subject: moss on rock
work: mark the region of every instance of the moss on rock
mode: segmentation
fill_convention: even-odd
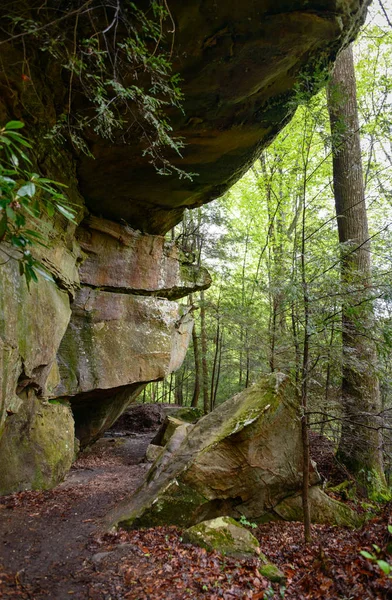
[[[3,436],[0,442],[0,494],[8,494],[16,491],[46,489],[53,487],[61,481],[69,470],[74,459],[74,424],[72,414],[69,406],[62,404],[51,404],[45,403],[36,398],[31,391],[26,397],[18,414],[14,414],[7,420]]]
[[[364,521],[363,517],[346,505],[333,499],[324,493],[317,485],[309,489],[309,497],[311,517],[312,522],[323,524],[334,524],[340,526],[346,526],[352,528],[360,527]],[[290,521],[303,521],[302,500],[301,495],[296,495],[287,498],[274,507],[274,513],[280,516],[282,519]]]
[[[262,563],[259,569],[260,574],[264,577],[273,582],[284,584],[286,580],[284,573],[274,564],[269,562],[267,558],[263,555]]]
[[[176,480],[174,481],[150,502],[146,504],[142,511],[136,511],[120,522],[121,526],[126,529],[158,526],[164,523],[170,525],[176,525],[180,527],[188,526],[191,521],[192,523],[193,513],[207,500],[190,487]]]
[[[183,539],[185,541],[199,546],[209,551],[216,550],[226,555],[238,558],[248,558],[252,556],[258,556],[260,553],[259,542],[247,529],[236,522],[233,518],[227,517],[219,517],[214,519],[202,522],[189,528],[184,532]]]
[[[200,419],[204,414],[201,408],[193,407],[179,407],[181,408],[175,407],[169,407],[164,410],[168,415],[180,420],[190,423],[194,423]]]

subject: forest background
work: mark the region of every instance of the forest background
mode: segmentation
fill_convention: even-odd
[[[194,254],[197,261],[207,266],[214,281],[209,290],[189,298],[195,319],[192,343],[182,368],[165,381],[152,383],[145,389],[142,400],[146,402],[175,402],[181,405],[201,406],[206,412],[254,382],[261,374],[276,371],[288,373],[299,390],[303,373],[304,341],[307,345],[307,415],[311,429],[328,437],[338,446],[343,420],[341,401],[342,373],[344,351],[342,336],[342,306],[348,303],[350,316],[361,337],[377,350],[377,358],[351,358],[351,366],[356,373],[372,372],[380,381],[382,439],[386,473],[389,480],[392,462],[392,367],[390,358],[392,346],[392,178],[392,27],[389,2],[375,2],[354,48],[358,111],[364,187],[369,233],[364,249],[371,254],[372,280],[358,273],[344,284],[341,279],[341,253],[351,252],[349,241],[344,249],[339,241],[335,206],[333,176],[333,145],[327,102],[326,81],[320,79],[320,91],[317,96],[308,95],[306,78],[300,83],[295,101],[301,100],[295,116],[249,171],[226,195],[210,204],[186,213],[182,222],[168,234],[171,239],[179,240],[185,250]],[[371,324],[364,318],[362,306],[365,301],[372,314]]]

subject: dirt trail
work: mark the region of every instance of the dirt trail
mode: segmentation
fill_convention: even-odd
[[[53,490],[45,492],[25,492],[0,498],[0,599],[27,598],[35,600],[109,597],[91,589],[92,573],[97,546],[96,541],[101,518],[128,493],[134,491],[149,465],[142,462],[147,445],[153,437],[153,433],[133,434],[129,436],[100,440],[89,454],[84,454],[75,464],[64,482]]]
[[[135,490],[149,466],[142,462],[146,448],[155,431],[99,440],[89,454],[84,454],[75,464],[65,482],[53,490],[45,492],[24,492],[0,498],[0,600],[239,600],[243,599],[262,600],[334,600],[348,598],[355,600],[386,600],[392,597],[392,581],[374,563],[361,556],[361,549],[372,553],[377,543],[379,559],[391,561],[392,539],[386,527],[392,524],[392,503],[384,507],[380,514],[357,531],[323,525],[312,525],[313,543],[305,546],[301,523],[267,523],[251,531],[258,538],[262,552],[284,572],[286,579],[286,587],[270,582],[259,574],[257,559],[237,560],[184,543],[181,531],[171,526],[130,532],[104,533],[101,528],[102,519],[108,511],[126,495]]]

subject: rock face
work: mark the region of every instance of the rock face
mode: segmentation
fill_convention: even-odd
[[[180,74],[185,111],[168,110],[174,135],[185,138],[183,157],[167,155],[168,161],[180,168],[197,174],[190,180],[173,176],[159,177],[142,150],[138,134],[123,132],[104,139],[87,127],[82,140],[94,158],[80,152],[77,145],[51,141],[46,135],[80,100],[81,90],[69,84],[69,72],[34,39],[29,47],[29,77],[24,72],[27,38],[8,40],[3,28],[0,33],[2,58],[0,112],[0,126],[12,118],[26,122],[26,133],[33,141],[32,159],[37,172],[66,184],[69,199],[77,210],[78,228],[58,215],[45,225],[48,239],[47,248],[36,247],[34,252],[54,276],[54,284],[41,279],[28,291],[14,261],[0,265],[0,428],[3,489],[38,487],[54,484],[63,474],[69,461],[68,449],[73,445],[73,434],[68,426],[61,456],[42,449],[33,436],[39,427],[30,427],[37,401],[45,415],[52,411],[60,428],[63,411],[75,419],[76,434],[84,446],[110,426],[148,381],[160,379],[182,364],[192,322],[173,301],[191,292],[208,287],[210,280],[205,270],[194,265],[191,257],[175,244],[160,236],[181,219],[184,207],[196,207],[220,195],[242,175],[260,151],[285,124],[294,110],[293,89],[305,76],[310,88],[331,63],[339,50],[354,36],[365,13],[368,0],[302,0],[294,4],[288,0],[228,2],[171,0],[170,7],[175,33],[172,55],[174,71]],[[23,443],[32,450],[31,462],[47,475],[36,478],[33,472],[13,479],[5,472],[11,447],[17,454],[16,463],[23,465],[25,452],[14,443],[19,430]],[[70,403],[57,408],[45,403],[56,398]],[[184,428],[179,427],[169,444],[178,444]],[[0,8],[0,18],[7,17],[11,5]],[[133,123],[132,108],[122,116]],[[81,5],[70,0],[66,10]],[[68,38],[73,40],[74,26]]]
[[[180,220],[184,207],[198,206],[223,194],[251,165],[262,149],[279,131],[293,113],[293,87],[306,75],[308,85],[314,73],[316,80],[334,57],[340,47],[354,36],[366,10],[368,0],[296,0],[260,0],[256,2],[231,0],[225,2],[172,0],[169,7],[175,23],[175,43],[172,58],[175,71],[180,73],[182,90],[184,94],[184,111],[170,111],[174,133],[186,141],[182,159],[173,152],[170,159],[175,166],[197,175],[190,180],[173,175],[162,178],[152,171],[147,159],[141,159],[142,151],[137,141],[132,140],[131,147],[118,138],[115,143],[89,136],[89,146],[96,159],[81,156],[78,160],[78,170],[81,188],[91,210],[116,220],[123,218],[136,227],[152,233],[162,233]],[[110,184],[110,194],[105,193]]]
[[[30,391],[25,398],[18,413],[10,416],[7,420],[4,433],[0,441],[0,494],[7,494],[28,489],[46,489],[52,487],[62,480],[70,468],[75,456],[74,431],[74,421],[68,405],[59,403],[50,404],[36,398],[34,392]]]
[[[302,482],[302,451],[299,420],[293,392],[282,374],[274,374],[227,401],[199,421],[190,429],[189,424],[177,427],[162,453],[151,467],[144,482],[133,496],[127,499],[107,517],[108,526],[119,525],[128,528],[172,524],[187,526],[218,516],[245,517],[250,520],[262,521],[274,518],[290,518],[289,509],[284,513],[284,502],[293,507],[291,514],[297,520],[299,516],[300,493]],[[321,514],[323,502],[329,507],[328,519],[333,521],[332,506],[327,497],[319,489],[317,493],[317,510],[312,511],[315,518]],[[315,485],[320,481],[314,470],[310,481]]]
[[[1,267],[0,324],[0,365],[2,378],[0,405],[0,494],[17,490],[45,488],[54,485],[64,477],[73,460],[75,434],[82,448],[97,439],[138,395],[148,381],[159,380],[178,368],[181,364],[187,348],[193,323],[186,309],[182,310],[176,302],[170,299],[211,284],[207,271],[192,264],[173,243],[166,243],[163,237],[139,234],[128,227],[93,218],[91,232],[85,222],[76,232],[71,251],[63,247],[60,235],[52,239],[53,249],[43,256],[58,281],[57,285],[42,278],[28,290],[14,260]],[[81,258],[85,260],[78,271],[75,266]],[[59,398],[63,404],[49,404]]]

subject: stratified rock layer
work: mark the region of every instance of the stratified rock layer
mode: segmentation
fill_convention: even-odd
[[[175,242],[167,242],[163,236],[146,235],[127,227],[107,220],[89,217],[78,231],[78,240],[86,256],[80,268],[81,283],[105,290],[144,295],[149,294],[170,299],[180,298],[198,289],[206,289],[211,283],[211,279],[206,269],[193,263],[193,257],[185,254]]]
[[[148,381],[162,379],[180,366],[187,350],[193,322],[188,313],[168,297],[177,297],[210,284],[210,278],[206,270],[195,266],[174,243],[168,243],[160,236],[144,235],[125,226],[99,219],[91,219],[91,229],[84,223],[78,230],[69,250],[61,234],[52,231],[51,246],[39,255],[58,282],[47,281],[40,275],[38,284],[32,283],[29,291],[14,260],[0,267],[2,288],[0,298],[0,367],[2,377],[0,391],[0,493],[55,485],[64,477],[72,461],[75,432],[82,448],[103,434],[135,399]],[[59,398],[68,402],[59,406],[46,403]],[[78,273],[77,266],[81,256],[85,259]],[[36,416],[41,410],[44,419],[36,422]],[[37,431],[42,438],[41,445],[37,437]],[[48,439],[59,440],[57,445]]]

